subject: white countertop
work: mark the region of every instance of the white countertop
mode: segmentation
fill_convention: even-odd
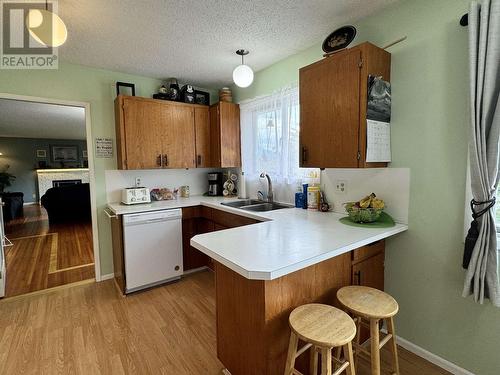
[[[324,213],[296,208],[290,208],[256,213],[221,205],[222,201],[236,200],[233,198],[195,196],[171,201],[166,201],[130,206],[119,204],[108,204],[108,209],[119,215],[201,205],[264,221],[260,223],[198,235],[191,239],[191,245],[236,272],[249,279],[264,280],[272,280],[363,246],[407,230],[407,225],[397,223],[393,228],[363,228],[348,226],[340,223],[339,219],[345,215],[332,212]]]

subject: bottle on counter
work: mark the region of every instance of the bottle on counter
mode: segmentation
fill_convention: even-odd
[[[310,210],[316,210],[316,212],[319,208],[320,198],[320,190],[319,186],[308,186],[307,191],[307,208]]]
[[[295,194],[295,207],[298,208],[303,208],[304,206],[304,196],[303,191],[302,184],[299,180],[297,187],[297,190]]]
[[[308,199],[308,185],[309,184],[306,183],[302,184],[303,190],[302,189],[303,195],[303,204],[302,208],[305,209],[307,209],[308,205],[307,201]]]

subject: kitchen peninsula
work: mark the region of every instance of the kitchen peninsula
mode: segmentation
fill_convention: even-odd
[[[182,207],[184,221],[196,216],[213,225],[207,233],[195,235],[190,241],[190,245],[212,259],[216,280],[217,330],[217,350],[219,359],[233,375],[271,375],[283,373],[289,336],[288,315],[297,306],[314,301],[335,304],[335,293],[342,286],[353,284],[368,285],[383,289],[383,264],[385,243],[384,239],[407,230],[408,225],[398,224],[391,228],[363,228],[347,226],[338,221],[344,215],[332,212],[324,213],[293,208],[257,213],[231,207],[221,204],[232,200],[220,197],[204,197],[200,196],[136,206],[109,204],[108,208],[116,215],[128,214]],[[182,247],[186,256],[189,247],[188,243]],[[115,275],[119,275],[119,270],[115,268]],[[188,269],[185,258],[184,269]]]
[[[293,308],[306,303],[317,302],[336,304],[335,293],[340,287],[352,284],[367,284],[363,280],[370,272],[383,289],[383,261],[384,243],[383,239],[407,230],[407,225],[398,224],[394,227],[382,229],[369,229],[346,226],[339,222],[340,214],[318,212],[293,208],[262,213],[261,218],[264,222],[196,236],[191,240],[191,245],[215,260],[217,319],[217,349],[219,359],[233,375],[270,375],[283,374],[289,337],[288,317]],[[365,275],[356,267],[362,259],[374,259],[366,262]],[[237,210],[239,214],[247,214],[241,210]]]

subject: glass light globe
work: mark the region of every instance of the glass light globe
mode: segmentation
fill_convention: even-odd
[[[236,67],[233,72],[233,80],[236,85],[240,87],[245,88],[251,85],[253,81],[254,77],[254,74],[252,70],[249,66],[243,64]]]
[[[67,36],[67,27],[59,16],[49,11],[41,9],[31,9],[28,14],[27,19],[27,25],[31,36],[38,42],[43,45],[51,47],[58,47],[65,43]]]

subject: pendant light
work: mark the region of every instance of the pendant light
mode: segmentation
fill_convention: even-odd
[[[48,10],[48,1],[46,0],[45,3],[45,9],[30,9],[27,18],[27,27],[32,37],[39,43],[49,47],[58,47],[65,43],[67,39],[67,30],[66,26],[60,17],[56,14]]]
[[[249,51],[242,49],[236,51],[237,55],[241,56],[242,61],[241,65],[239,65],[234,69],[233,74],[233,80],[236,85],[240,87],[245,88],[251,85],[253,81],[254,77],[253,70],[249,66],[244,64],[244,56],[249,54]]]

